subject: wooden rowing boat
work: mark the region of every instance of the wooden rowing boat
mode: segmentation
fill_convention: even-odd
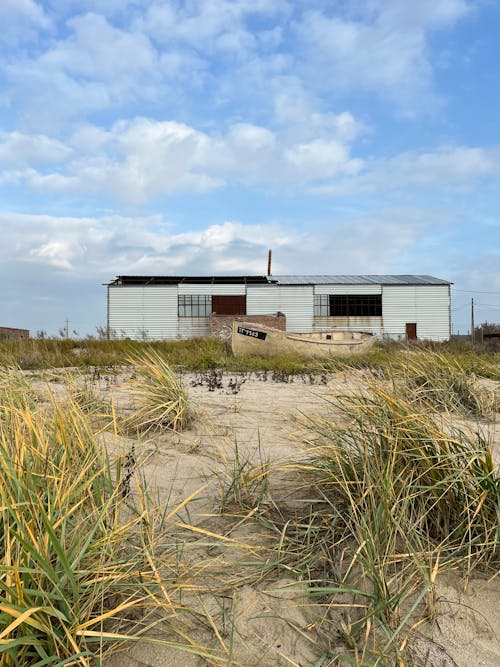
[[[370,333],[355,331],[333,331],[305,333],[295,333],[283,331],[258,324],[235,321],[233,323],[231,340],[233,353],[237,356],[256,355],[264,357],[287,354],[295,354],[308,357],[345,357],[363,353],[372,347],[375,341],[375,336]]]

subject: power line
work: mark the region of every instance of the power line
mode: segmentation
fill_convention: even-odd
[[[469,290],[465,290],[452,287],[453,291],[468,293],[475,294],[479,293],[480,294],[491,294],[500,295],[500,292],[492,291]]]

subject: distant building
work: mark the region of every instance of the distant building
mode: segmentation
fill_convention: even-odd
[[[450,282],[427,275],[321,275],[317,276],[216,276],[212,277],[178,276],[119,276],[108,284],[107,313],[107,326],[111,337],[154,340],[165,339],[180,339],[209,335],[213,330],[213,316],[232,316],[239,319],[277,315],[285,316],[286,330],[292,332],[310,332],[334,329],[367,331],[382,337],[397,340],[417,339],[439,341],[449,340],[451,331]]]
[[[29,330],[22,329],[16,328],[4,327],[0,327],[0,341],[27,339],[29,338]]]

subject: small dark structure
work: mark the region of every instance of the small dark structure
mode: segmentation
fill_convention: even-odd
[[[0,341],[16,340],[25,339],[29,339],[29,330],[7,327],[0,327]]]
[[[495,348],[500,348],[500,332],[492,332],[488,333],[484,333],[482,337],[483,342],[488,345]]]

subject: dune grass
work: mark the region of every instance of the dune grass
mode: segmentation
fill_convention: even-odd
[[[94,420],[72,399],[70,389],[65,397],[39,407],[26,377],[15,368],[0,373],[0,664],[15,667],[79,665],[90,667],[99,664],[104,653],[143,635],[150,627],[161,623],[165,635],[172,638],[162,642],[183,648],[211,659],[209,649],[190,639],[179,620],[184,609],[178,602],[183,584],[176,541],[169,531],[175,523],[178,510],[174,506],[168,514],[151,501],[139,474],[135,475],[128,493],[123,493],[123,483],[129,472],[122,456],[109,457]]]
[[[127,340],[114,340],[36,339],[13,341],[0,341],[0,366],[16,365],[25,370],[30,369],[36,370],[68,367],[86,369],[94,367],[113,372],[127,363],[127,358],[135,356],[145,350],[153,350],[166,359],[171,367],[187,371],[205,371],[215,368],[236,372],[275,371],[289,374],[332,372],[345,368],[370,368],[386,370],[396,361],[405,359],[409,355],[426,355],[430,350],[450,360],[456,360],[465,371],[483,377],[500,380],[499,354],[486,346],[476,346],[458,345],[453,342],[437,344],[421,343],[410,346],[390,342],[380,343],[372,350],[363,355],[339,360],[332,359],[326,361],[306,359],[293,355],[284,355],[273,358],[250,357],[237,359],[232,353],[229,344],[213,337],[173,341],[142,342]]]
[[[191,414],[188,398],[188,394],[179,375],[171,368],[166,359],[153,349],[148,349],[127,359],[128,362],[134,365],[136,374],[130,385],[135,395],[139,400],[139,405],[130,419],[131,425],[135,425],[140,430],[147,431],[153,429],[167,428],[176,431],[180,431],[184,429],[189,421]]]
[[[274,359],[234,359],[226,345],[211,338],[154,345],[119,341],[23,341],[17,346],[0,346],[0,363],[15,359],[30,367],[125,365],[135,368],[134,391],[140,402],[133,423],[142,430],[161,428],[180,430],[187,425],[192,409],[177,371],[223,368],[244,372],[271,369],[281,373],[326,372],[349,368],[381,370],[382,382],[371,382],[359,394],[332,398],[332,415],[322,419],[311,417],[304,433],[309,452],[307,460],[291,466],[302,494],[293,511],[268,498],[271,465],[254,465],[237,453],[221,483],[221,511],[257,518],[277,536],[274,552],[267,549],[261,572],[276,577],[285,572],[308,582],[311,602],[323,611],[317,627],[326,647],[324,664],[388,665],[403,664],[414,633],[434,613],[436,577],[448,569],[498,571],[500,483],[486,440],[452,426],[450,411],[469,417],[490,415],[471,373],[493,378],[498,371],[498,356],[461,349],[455,356],[448,349],[381,347],[365,357],[322,364],[289,357]],[[94,665],[106,648],[114,648],[121,637],[141,636],[153,613],[175,635],[179,605],[173,601],[183,581],[191,589],[190,571],[181,575],[177,556],[169,551],[171,539],[159,513],[141,484],[124,494],[130,475],[125,456],[110,460],[99,434],[102,427],[118,429],[113,410],[103,410],[99,395],[86,383],[70,392],[66,401],[41,408],[26,376],[11,365],[0,373],[0,665]],[[180,643],[212,664],[224,664],[225,657],[179,633]],[[94,418],[101,411],[108,413],[104,424]]]
[[[433,409],[451,410],[465,416],[480,417],[486,417],[490,416],[499,409],[497,397],[493,391],[489,392],[478,387],[477,376],[468,368],[463,366],[458,359],[432,351],[427,352],[398,359],[394,365],[391,373],[400,390],[404,392],[408,399],[421,404],[432,405]]]
[[[258,519],[275,531],[278,539],[273,565],[267,562],[269,570],[295,572],[295,577],[309,582],[310,598],[324,609],[319,628],[328,649],[329,664],[384,665],[405,664],[413,633],[435,613],[435,579],[447,569],[459,569],[467,577],[476,569],[496,574],[499,564],[500,478],[486,440],[456,428],[443,428],[442,416],[436,417],[433,404],[415,403],[403,392],[387,389],[387,382],[373,382],[355,395],[333,397],[331,417],[309,419],[304,430],[308,459],[288,467],[297,474],[298,494],[292,511],[285,506],[262,513]]]

